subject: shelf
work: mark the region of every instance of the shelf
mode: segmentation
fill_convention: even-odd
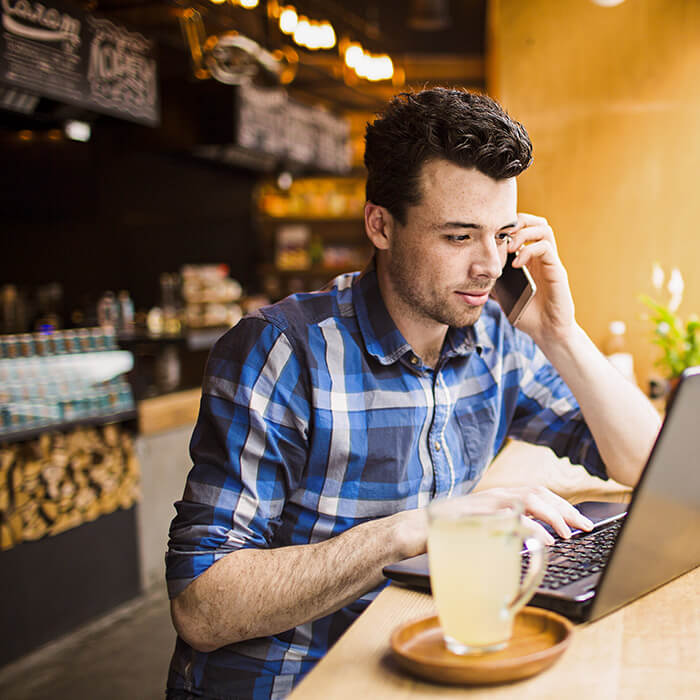
[[[272,274],[284,277],[289,276],[300,276],[311,277],[316,276],[320,277],[325,276],[329,278],[348,272],[353,272],[362,268],[367,263],[357,263],[344,266],[330,267],[314,266],[302,269],[285,269],[279,268],[271,264],[264,264],[259,267],[261,274]]]
[[[120,333],[117,337],[118,343],[125,347],[135,344],[149,342],[167,344],[185,344],[189,350],[209,350],[219,338],[229,330],[230,326],[217,326],[215,327],[204,327],[196,329],[191,328],[175,334],[152,334],[146,331],[139,331],[132,333]]]
[[[277,217],[260,214],[258,218],[261,223],[268,224],[303,223],[362,223],[364,219],[362,214],[354,215],[333,216],[329,215],[300,215]]]
[[[49,432],[64,432],[77,427],[90,427],[104,425],[109,423],[124,422],[137,419],[138,413],[135,408],[124,411],[97,416],[78,418],[74,420],[46,424],[4,433],[0,431],[0,444],[30,440],[43,434]]]

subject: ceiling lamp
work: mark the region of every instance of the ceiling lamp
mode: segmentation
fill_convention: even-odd
[[[259,79],[266,83],[271,81],[288,85],[295,77],[298,65],[298,53],[289,45],[272,52],[268,51],[253,40],[234,31],[227,32],[218,36],[214,35],[207,38],[201,14],[192,8],[187,8],[178,15],[184,39],[190,50],[193,71],[196,78],[202,80],[212,77],[218,81],[226,84],[237,85]]]
[[[249,82],[263,71],[279,80],[283,68],[278,58],[251,39],[234,31],[230,31],[222,35],[209,37],[203,47],[203,52],[206,66],[213,77],[220,82],[234,85],[243,84]]]

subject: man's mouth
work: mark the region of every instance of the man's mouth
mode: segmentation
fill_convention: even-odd
[[[457,291],[456,294],[462,298],[469,306],[481,306],[485,304],[489,297],[491,289],[474,289],[466,291]]]

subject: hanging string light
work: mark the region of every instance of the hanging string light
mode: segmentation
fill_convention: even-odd
[[[293,5],[280,5],[274,0],[267,5],[268,17],[273,21],[277,21],[280,32],[291,37],[296,44],[309,50],[328,50],[336,46],[337,40],[335,29],[328,20],[319,21],[300,14]],[[371,81],[390,80],[394,75],[394,65],[388,54],[373,54],[366,50],[357,42],[344,40],[339,47],[339,52],[345,63],[358,77]],[[230,3],[248,9],[253,9],[258,6],[260,0],[209,0],[215,4]]]
[[[245,9],[255,9],[259,4],[259,0],[228,0],[229,3],[233,5],[237,5],[242,7]],[[209,0],[214,4],[218,5],[223,4],[228,1],[226,0]]]
[[[300,46],[312,50],[333,48],[336,44],[337,39],[333,25],[329,21],[318,22],[299,14],[294,6],[289,5],[276,7],[270,16],[277,19],[279,28],[282,33],[290,36]],[[346,65],[354,71],[357,76],[371,81],[390,80],[394,75],[394,67],[391,58],[386,54],[375,55],[363,49],[360,43],[344,40],[339,47],[339,52]]]
[[[299,45],[311,50],[326,49],[330,49],[335,46],[336,40],[335,32],[329,21],[318,22],[311,20],[304,16],[297,17],[292,30],[290,31],[292,24],[292,16],[288,15],[284,26],[287,31],[283,31],[282,16],[280,16],[280,29],[285,33],[290,34],[295,42]]]
[[[347,67],[352,69],[356,75],[372,82],[391,79],[394,74],[394,69],[392,59],[386,54],[375,55],[365,51],[359,43],[344,40],[339,47],[340,52]]]

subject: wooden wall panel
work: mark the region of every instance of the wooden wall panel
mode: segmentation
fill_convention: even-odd
[[[700,4],[694,0],[629,0],[614,8],[601,8],[589,0],[490,0],[487,81],[489,92],[526,126],[534,142],[535,163],[520,181],[520,209],[546,216],[553,225],[575,297],[578,320],[596,342],[602,343],[610,320],[626,320],[640,384],[646,384],[656,353],[649,341],[649,324],[643,321],[639,293],[652,291],[650,280],[652,262],[657,261],[667,270],[679,266],[687,283],[681,314],[700,313],[700,233],[700,196],[697,173],[700,162]]]

